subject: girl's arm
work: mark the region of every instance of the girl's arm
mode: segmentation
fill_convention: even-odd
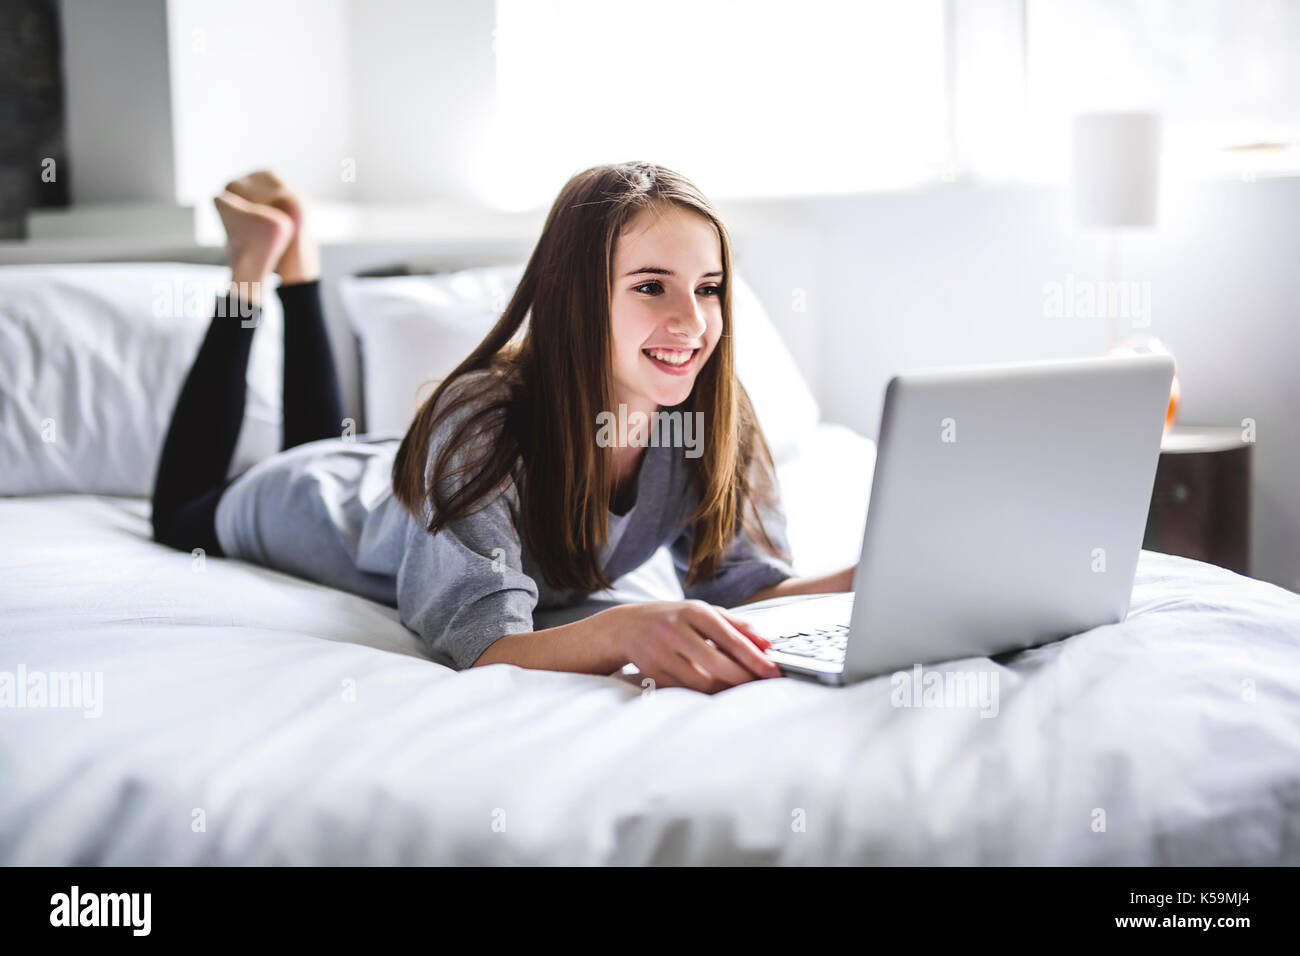
[[[856,564],[840,571],[816,577],[789,578],[769,587],[760,589],[740,604],[747,604],[772,598],[804,594],[814,594],[836,592],[846,592],[852,590]]]
[[[543,630],[509,635],[496,640],[478,657],[473,666],[506,663],[532,668],[609,675],[630,662],[659,686],[682,686],[710,693],[754,679],[779,676],[779,668],[761,653],[771,644],[743,622],[700,600],[621,605],[569,624]]]

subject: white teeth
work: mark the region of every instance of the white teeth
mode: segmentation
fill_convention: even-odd
[[[683,365],[690,361],[693,356],[693,351],[677,352],[666,352],[654,349],[646,350],[646,352],[656,359],[670,365]]]

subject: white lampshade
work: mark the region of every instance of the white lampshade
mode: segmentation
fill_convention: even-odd
[[[1117,227],[1154,225],[1156,219],[1161,125],[1159,115],[1151,113],[1090,113],[1076,116],[1074,121],[1072,184],[1076,222],[1084,226]]]

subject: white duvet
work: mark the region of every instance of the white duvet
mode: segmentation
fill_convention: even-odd
[[[94,705],[53,707],[11,697],[0,711],[0,864],[777,863],[1183,864],[1300,863],[1300,596],[1193,561],[1143,552],[1128,620],[1002,660],[972,660],[940,666],[997,676],[996,716],[972,707],[895,705],[912,700],[887,676],[840,690],[788,679],[752,683],[712,697],[674,688],[646,694],[625,680],[494,666],[457,673],[431,663],[391,609],[261,568],[219,559],[196,562],[148,541],[147,504],[138,500],[61,496],[0,499],[0,672],[39,682],[62,672],[86,673],[102,690]],[[810,548],[817,522],[837,519],[806,493],[792,515],[792,544]],[[852,528],[802,566],[837,563],[857,546]]]

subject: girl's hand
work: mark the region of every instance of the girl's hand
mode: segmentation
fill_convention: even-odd
[[[751,680],[780,676],[780,668],[762,654],[771,644],[742,620],[731,615],[723,609],[698,600],[627,605],[611,609],[597,616],[608,618],[604,623],[620,657],[632,663],[658,686],[680,686],[711,694]]]
[[[788,578],[775,585],[761,589],[740,604],[750,604],[769,599],[805,594],[819,594],[833,592],[852,592],[857,564],[840,571],[816,577],[796,577]]]

